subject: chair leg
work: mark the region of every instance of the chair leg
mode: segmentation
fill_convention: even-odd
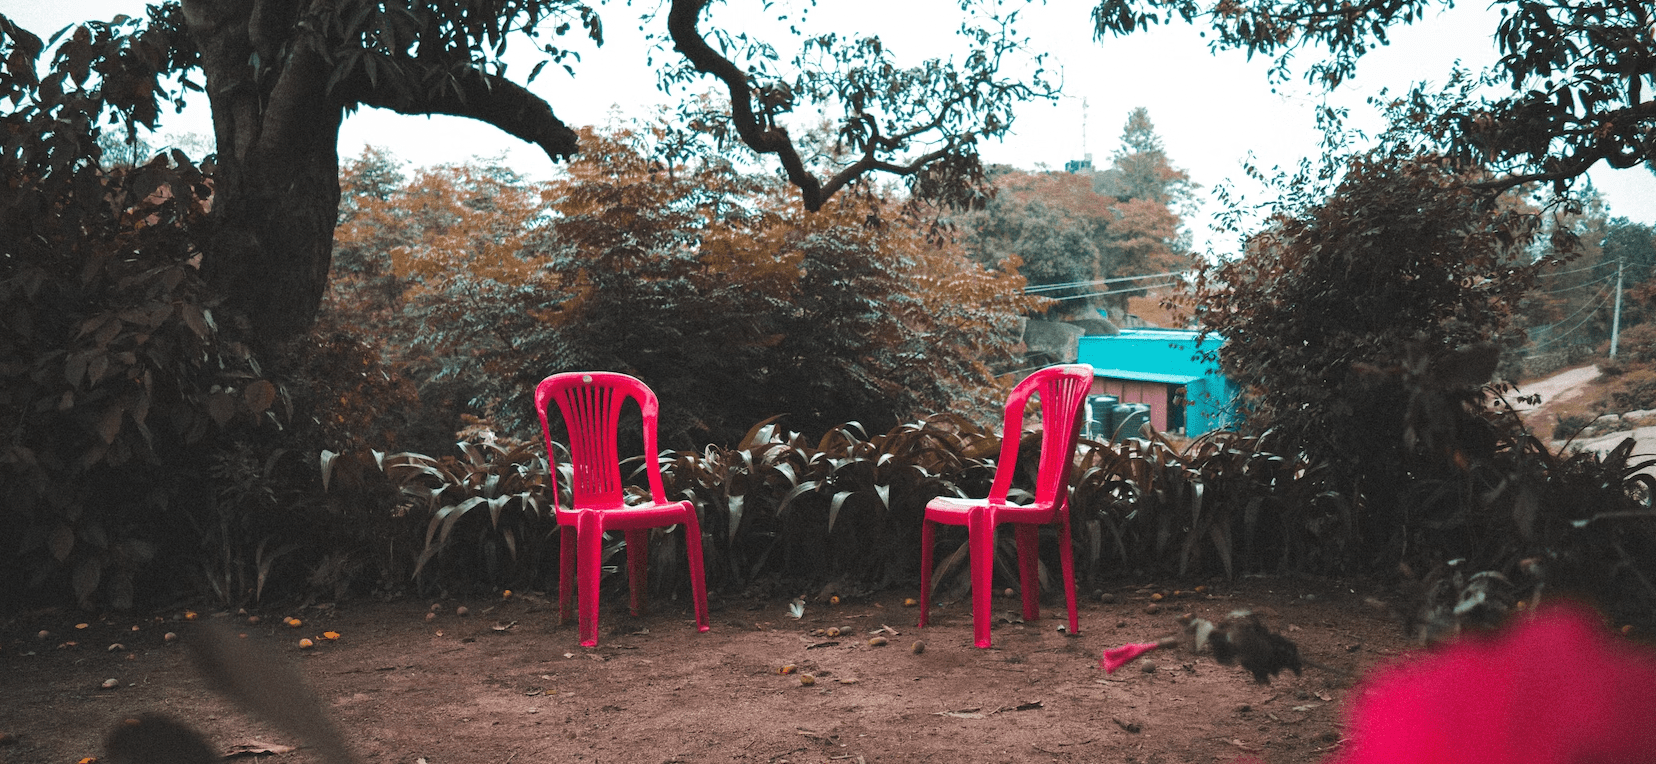
[[[647,582],[649,529],[631,529],[626,531],[627,554],[630,596],[630,612],[634,617],[642,613],[647,595]]]
[[[582,512],[577,520],[578,568],[578,625],[581,645],[585,647],[596,646],[598,641],[599,583],[602,570],[602,546],[603,534],[599,512]]]
[[[1039,618],[1039,603],[1040,591],[1038,547],[1039,525],[1027,523],[1015,523],[1023,607],[1023,616],[1026,621],[1033,621]]]
[[[702,536],[695,508],[690,508],[684,525],[686,548],[698,632],[709,632],[707,597],[703,558]]]
[[[560,538],[559,612],[559,625],[566,623],[569,619],[572,588],[576,580],[576,569],[577,547],[576,543],[577,529],[575,525],[560,525],[558,531]]]
[[[992,646],[991,630],[993,618],[992,605],[995,535],[995,525],[988,511],[982,508],[971,511],[968,524],[970,565],[972,581],[974,636],[975,647],[988,648]]]
[[[1059,527],[1059,540],[1062,580],[1065,592],[1069,618],[1068,633],[1073,636],[1079,634],[1077,599],[1070,525],[1067,517],[1060,520]]]
[[[922,523],[922,538],[919,605],[920,609],[918,627],[923,628],[927,626],[929,621],[929,609],[931,597],[931,586],[935,522],[925,518]]]

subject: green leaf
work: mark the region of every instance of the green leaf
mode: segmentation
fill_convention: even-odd
[[[783,517],[787,509],[798,496],[815,489],[820,485],[817,481],[807,481],[796,486],[788,492],[778,504],[774,514],[779,518]]]
[[[207,408],[209,416],[221,427],[226,426],[233,418],[237,409],[237,401],[230,395],[223,392],[216,392],[209,395]]]
[[[98,430],[100,436],[105,444],[112,444],[118,435],[121,428],[124,411],[124,407],[117,402],[104,412]]]
[[[276,396],[275,386],[269,381],[260,379],[250,384],[243,391],[242,395],[243,403],[251,413],[258,414],[263,413],[274,403]]]
[[[60,562],[65,561],[74,548],[75,542],[75,535],[73,529],[68,524],[61,524],[53,530],[48,540],[48,548],[56,560]]]
[[[745,495],[728,496],[727,505],[727,513],[729,518],[728,543],[734,543],[739,532],[745,504]]]
[[[836,493],[832,499],[830,504],[828,516],[828,532],[832,533],[833,527],[844,502],[853,494],[853,492],[846,491]]]
[[[77,598],[82,607],[90,608],[92,595],[96,590],[101,580],[103,561],[96,557],[82,557],[76,564],[71,575],[72,585]]]
[[[324,449],[320,455],[320,467],[324,493],[328,492],[331,477],[334,465],[339,457],[337,453]]]

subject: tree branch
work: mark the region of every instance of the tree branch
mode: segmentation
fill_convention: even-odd
[[[475,119],[492,125],[515,137],[538,146],[554,161],[567,158],[578,151],[577,134],[557,117],[548,103],[525,88],[509,80],[468,68],[464,73],[452,77],[445,71],[437,79],[447,79],[453,87],[439,87],[425,93],[410,92],[386,81],[384,87],[374,87],[364,72],[356,74],[344,90],[357,102],[410,115],[444,114]],[[399,78],[402,83],[428,81],[416,71]],[[419,65],[405,61],[404,67]]]
[[[1541,172],[1512,175],[1471,184],[1475,188],[1499,191],[1532,182],[1562,183],[1583,175],[1600,160],[1607,160],[1612,166],[1623,169],[1635,166],[1642,160],[1656,166],[1656,156],[1644,156],[1638,144],[1625,139],[1619,139],[1614,131],[1606,131],[1595,143],[1581,146],[1571,157],[1557,159],[1548,170]],[[1598,115],[1597,123],[1602,126],[1633,125],[1656,117],[1656,100],[1643,103]]]
[[[668,28],[676,49],[700,71],[715,76],[724,83],[730,98],[732,123],[744,144],[760,154],[777,154],[790,182],[800,189],[806,210],[818,211],[832,192],[825,193],[821,184],[806,168],[786,130],[780,127],[762,127],[752,108],[751,88],[743,71],[706,43],[698,28],[700,15],[709,0],[672,0],[668,16]],[[856,176],[852,175],[835,186],[834,191]]]

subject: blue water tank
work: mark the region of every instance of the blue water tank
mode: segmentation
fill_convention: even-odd
[[[1108,440],[1113,430],[1113,411],[1120,399],[1113,395],[1090,395],[1085,398],[1082,437],[1094,440]]]
[[[1110,440],[1114,441],[1125,438],[1140,437],[1140,428],[1150,422],[1151,405],[1140,403],[1126,403],[1114,405],[1112,413],[1113,424]]]

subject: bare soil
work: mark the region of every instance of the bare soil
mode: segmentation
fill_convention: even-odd
[[[1393,619],[1372,600],[1383,591],[1361,583],[1319,579],[1249,578],[1186,594],[1198,582],[1126,581],[1084,596],[1080,635],[1062,633],[1062,603],[1047,605],[1039,622],[1016,623],[1017,599],[998,598],[994,649],[973,648],[969,601],[937,606],[931,627],[919,631],[911,590],[807,604],[803,618],[790,618],[786,600],[714,600],[711,632],[697,634],[686,602],[657,603],[654,614],[626,616],[623,602],[605,602],[599,647],[580,648],[574,623],[559,625],[555,597],[530,592],[486,601],[350,601],[331,606],[247,614],[203,611],[197,619],[221,619],[296,667],[364,762],[447,764],[479,762],[1228,762],[1250,754],[1272,762],[1313,762],[1325,759],[1341,740],[1340,711],[1357,676],[1411,648]],[[145,618],[50,611],[11,617],[0,624],[1,762],[70,764],[101,755],[104,735],[124,719],[155,711],[190,722],[221,751],[301,746],[303,742],[248,716],[206,688],[183,647],[193,625],[182,609]],[[1272,685],[1256,685],[1244,670],[1174,648],[1153,652],[1109,676],[1097,666],[1102,649],[1176,633],[1179,612],[1215,619],[1239,608],[1261,612],[1311,660],[1333,667],[1279,675]],[[278,764],[308,764],[321,759],[304,747],[257,757]],[[1153,592],[1168,598],[1151,609]]]

